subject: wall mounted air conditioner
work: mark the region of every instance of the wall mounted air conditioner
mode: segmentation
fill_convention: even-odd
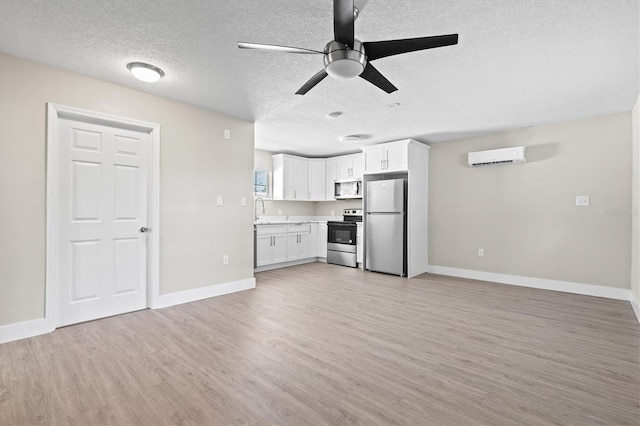
[[[518,147],[514,147],[501,149],[489,150],[468,153],[468,163],[470,167],[473,167],[496,164],[508,164],[525,163],[526,161],[525,155],[526,147],[522,146]]]

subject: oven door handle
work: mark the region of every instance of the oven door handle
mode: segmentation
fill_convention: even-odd
[[[341,224],[330,224],[329,227],[344,228],[346,228],[357,227],[356,222],[347,222],[349,223]]]

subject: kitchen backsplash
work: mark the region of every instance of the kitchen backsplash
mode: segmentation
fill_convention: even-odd
[[[342,216],[343,209],[358,209],[362,208],[362,200],[339,200],[332,202],[314,202],[280,201],[264,200],[265,213],[262,212],[262,204],[258,201],[257,210],[258,216]]]
[[[344,209],[362,209],[362,199],[355,199],[353,200],[341,200],[321,202],[316,202],[311,204],[315,204],[315,216],[341,216]]]

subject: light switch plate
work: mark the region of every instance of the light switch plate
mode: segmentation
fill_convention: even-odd
[[[225,129],[224,132],[224,139],[230,139],[230,131],[229,129]]]
[[[218,195],[216,199],[216,202],[217,206],[222,206],[223,204],[223,200],[222,196]]]
[[[247,198],[243,196],[242,195],[240,202],[241,202],[241,206],[246,206],[247,204]]]
[[[576,196],[576,206],[581,207],[585,207],[590,205],[590,197],[588,196]]]

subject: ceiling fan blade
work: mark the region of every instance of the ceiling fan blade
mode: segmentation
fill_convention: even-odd
[[[353,48],[354,43],[354,7],[353,0],[333,0],[334,22],[334,40]]]
[[[296,93],[296,94],[303,95],[305,94],[311,89],[315,86],[321,81],[328,76],[327,72],[323,69],[316,74],[301,87]]]
[[[380,73],[371,63],[367,63],[367,64],[364,70],[360,75],[360,77],[368,81],[383,90],[387,93],[391,93],[399,89],[395,86]]]
[[[416,51],[446,46],[450,45],[454,45],[458,43],[458,34],[445,35],[425,37],[407,39],[370,42],[364,42],[363,44],[367,58],[370,61],[394,55]]]
[[[292,47],[277,45],[264,44],[243,42],[238,42],[238,48],[257,50],[268,51],[274,51],[290,53],[309,54],[324,54],[323,52],[307,49],[302,48]]]

